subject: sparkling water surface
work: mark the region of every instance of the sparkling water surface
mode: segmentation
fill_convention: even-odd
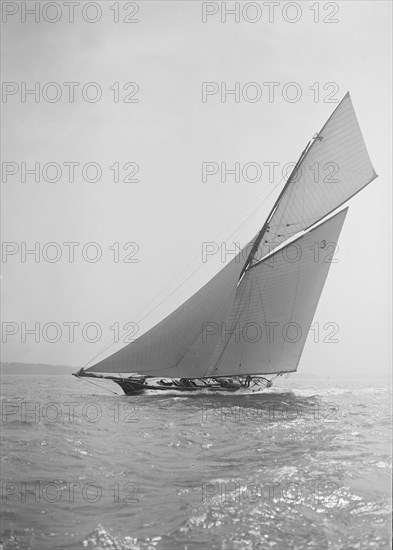
[[[2,549],[59,549],[224,550],[273,549],[386,550],[390,548],[391,394],[389,380],[358,380],[309,378],[293,375],[264,393],[216,395],[210,394],[148,394],[126,398],[115,384],[105,381],[98,386],[67,376],[9,376],[2,377]]]

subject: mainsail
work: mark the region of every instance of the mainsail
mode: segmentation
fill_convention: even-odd
[[[95,373],[137,373],[149,376],[167,376],[173,378],[199,378],[212,376],[254,374],[269,374],[296,370],[330,265],[328,258],[339,236],[346,214],[346,209],[311,229],[377,177],[366,149],[349,94],[346,94],[323,128],[307,146],[279,196],[262,229],[248,245],[212,279],[182,305],[137,340],[86,370]],[[303,234],[289,244],[284,244],[299,234]]]
[[[256,374],[268,374],[296,371],[300,358],[331,263],[337,261],[334,256],[338,238],[348,210],[345,209],[317,227],[247,270],[238,287],[233,306],[226,321],[220,327],[220,341],[216,348],[205,376]]]

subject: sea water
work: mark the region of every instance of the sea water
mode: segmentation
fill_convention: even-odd
[[[150,394],[128,397],[112,382],[101,382],[98,386],[69,376],[8,376],[2,378],[2,549],[109,549],[173,550],[246,549],[385,550],[389,548],[391,448],[390,386],[387,380],[308,379],[294,375],[265,392],[257,394]]]

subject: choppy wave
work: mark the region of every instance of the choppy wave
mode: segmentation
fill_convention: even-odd
[[[2,397],[3,456],[2,460],[3,492],[2,550],[31,549],[181,550],[305,549],[310,550],[389,549],[391,451],[390,391],[387,384],[375,381],[358,383],[336,380],[287,381],[260,394],[248,392],[223,395],[201,394],[117,396],[65,377],[42,378],[24,376],[8,378]]]

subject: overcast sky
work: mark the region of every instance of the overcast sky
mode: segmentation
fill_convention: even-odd
[[[72,23],[68,7],[60,1],[34,15],[24,14],[20,3],[3,2],[2,79],[7,83],[2,105],[3,125],[2,237],[8,254],[2,258],[3,360],[83,366],[113,339],[117,326],[140,321],[142,308],[159,306],[139,324],[140,333],[172,311],[223,266],[218,253],[207,262],[202,262],[202,242],[246,243],[260,228],[282,185],[282,167],[296,160],[310,138],[319,130],[345,93],[349,91],[378,178],[349,202],[349,212],[341,234],[338,262],[332,266],[314,319],[319,328],[319,342],[310,334],[298,371],[320,374],[381,375],[390,372],[391,178],[391,2],[373,1],[319,2],[318,12],[315,2],[282,3],[274,9],[260,3],[240,12],[239,19],[221,13],[221,3],[192,1],[153,1],[134,3],[94,2],[82,13],[82,4],[76,5]],[[229,177],[222,183],[219,174],[202,179],[203,162],[265,165],[259,182]],[[88,322],[101,326],[102,334],[96,343],[85,342],[81,330]],[[229,89],[240,82],[240,102],[229,95],[221,102],[222,82]],[[325,323],[337,324],[336,344],[323,342],[330,332]],[[202,82],[218,83],[209,89],[220,91],[202,100]],[[58,342],[49,342],[55,334],[46,324],[52,322],[63,329]],[[38,343],[32,335],[23,335],[24,322],[29,330],[38,322]],[[30,174],[23,175],[24,163],[28,169],[39,163],[38,181]],[[263,92],[259,101],[251,101],[253,88],[249,83],[256,83]],[[23,247],[32,248],[38,242],[38,256],[23,256]],[[271,183],[265,163],[279,163]],[[69,242],[76,242],[74,263],[69,261]],[[71,182],[68,163],[80,163]],[[75,323],[75,342],[70,342],[68,324]],[[97,163],[103,173],[95,183],[95,167],[86,163]],[[86,254],[92,259],[98,249],[103,255],[96,263],[87,261]],[[70,86],[65,82],[74,82],[75,101],[69,101]],[[278,82],[270,102],[268,82]],[[38,83],[37,96],[23,93]],[[61,251],[61,258],[55,264],[47,260]],[[94,339],[94,326],[90,326],[86,337]],[[63,169],[57,182],[56,168],[54,162]],[[82,251],[86,243],[98,244]],[[114,181],[118,166],[120,182]],[[122,181],[125,176],[139,181]]]

